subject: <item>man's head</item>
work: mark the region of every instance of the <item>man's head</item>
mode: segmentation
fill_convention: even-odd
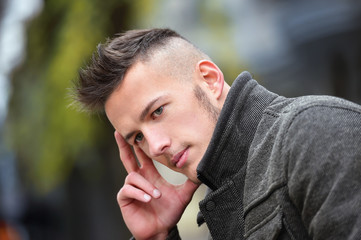
[[[209,143],[220,111],[227,95],[229,87],[224,81],[222,72],[207,56],[178,34],[168,29],[145,30],[129,31],[98,47],[98,55],[93,57],[91,65],[86,69],[81,71],[79,84],[77,89],[78,99],[90,109],[104,108],[108,118],[112,124],[128,143],[143,150],[148,156],[174,170],[184,174],[196,182],[196,167],[203,156]]]
[[[187,73],[183,71],[190,69],[186,65],[203,58],[208,59],[208,56],[201,52],[190,43],[177,33],[169,29],[147,29],[145,30],[132,30],[118,35],[114,38],[109,40],[104,44],[99,44],[96,51],[93,55],[92,60],[87,68],[80,70],[79,75],[79,80],[76,86],[76,98],[87,109],[95,111],[103,110],[106,101],[110,95],[122,81],[127,71],[138,61],[145,62],[153,61],[156,64],[155,56],[165,54],[172,57],[167,60],[169,64],[166,69],[173,74]],[[176,55],[179,49],[187,50],[187,54]],[[177,66],[172,67],[172,64],[176,62]]]

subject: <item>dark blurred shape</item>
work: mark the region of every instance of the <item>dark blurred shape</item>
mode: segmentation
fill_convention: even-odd
[[[0,0],[0,21],[1,21],[3,14],[4,7],[5,3],[5,0]]]
[[[230,9],[235,27],[235,33],[239,42],[238,51],[249,63],[252,72],[256,74],[259,80],[271,90],[286,96],[296,96],[310,94],[325,94],[338,96],[361,103],[361,2],[352,0],[347,1],[341,0],[324,1],[320,0],[296,1],[277,0],[273,1],[248,0],[238,4],[231,0],[229,4],[236,4],[235,10]],[[234,14],[238,11],[238,15]]]

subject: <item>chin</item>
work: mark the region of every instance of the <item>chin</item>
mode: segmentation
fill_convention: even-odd
[[[189,178],[194,184],[201,185],[202,183],[198,178],[192,179]]]
[[[189,172],[186,174],[185,175],[186,177],[194,183],[197,184],[201,184],[200,180],[197,178],[197,172],[195,171],[193,172]]]

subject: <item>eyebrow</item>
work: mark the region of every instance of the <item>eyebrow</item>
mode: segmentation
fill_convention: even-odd
[[[141,121],[144,121],[145,117],[146,117],[150,110],[157,101],[162,98],[162,96],[158,96],[160,97],[157,97],[148,103],[141,113],[139,117],[140,122]]]
[[[145,118],[148,114],[150,110],[157,101],[163,97],[164,96],[161,96],[157,97],[148,103],[145,108],[144,108],[139,116],[139,121],[144,121]],[[133,131],[125,135],[124,139],[128,142],[129,142],[129,139],[134,135],[136,131]]]

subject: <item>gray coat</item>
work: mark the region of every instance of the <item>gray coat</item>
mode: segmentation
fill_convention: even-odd
[[[199,179],[212,190],[199,205],[201,213],[198,219],[199,224],[206,223],[214,240],[225,239],[361,239],[361,106],[338,98],[323,96],[310,96],[288,99],[270,92],[254,81],[249,73],[244,72],[235,81],[228,95],[209,146],[197,169]]]

